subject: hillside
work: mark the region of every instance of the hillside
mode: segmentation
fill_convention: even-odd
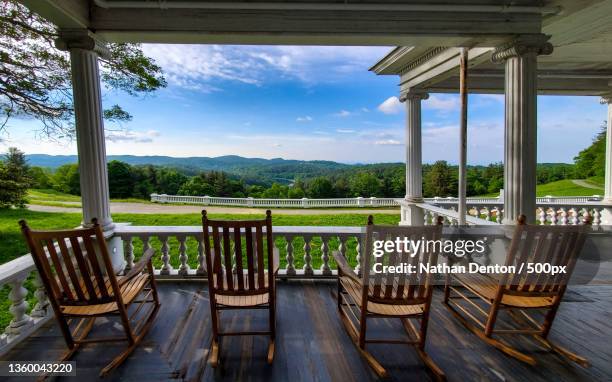
[[[280,158],[267,159],[259,158],[249,158],[233,155],[214,157],[188,157],[184,158],[165,156],[108,155],[108,161],[116,160],[133,165],[150,165],[174,168],[187,175],[194,175],[202,171],[222,171],[239,176],[247,180],[251,179],[256,183],[262,182],[267,183],[272,181],[287,184],[298,178],[308,178],[321,175],[325,175],[340,170],[349,169],[355,166],[329,161],[314,161],[288,160]],[[31,154],[26,156],[29,164],[33,166],[47,167],[53,169],[65,164],[77,163],[77,155],[61,155]]]

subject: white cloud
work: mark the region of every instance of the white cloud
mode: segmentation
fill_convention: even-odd
[[[259,46],[143,44],[143,50],[145,54],[155,59],[162,68],[170,85],[202,92],[220,91],[220,87],[211,82],[228,81],[257,85],[280,78],[296,80],[308,84],[338,82],[353,73],[365,73],[371,64],[387,53],[388,47],[341,47],[319,46]]]
[[[386,139],[388,140],[383,140],[375,141],[374,144],[379,145],[400,145],[402,144],[400,141],[392,139]]]
[[[333,114],[334,116],[339,117],[347,117],[351,115],[352,115],[352,113],[346,110],[341,110],[338,112]]]
[[[154,138],[159,137],[160,133],[155,130],[151,130],[143,132],[124,130],[118,131],[107,131],[106,138],[108,141],[116,143],[121,142],[148,143],[153,142]]]
[[[296,121],[299,122],[310,122],[314,119],[310,116],[306,115],[307,116],[301,117],[301,116],[296,118]]]
[[[428,99],[423,102],[423,108],[433,110],[444,112],[449,112],[459,110],[460,106],[460,100],[458,96],[454,95],[431,95]]]
[[[402,109],[402,105],[398,98],[399,97],[393,96],[388,98],[376,108],[380,111],[385,114],[398,114]]]
[[[352,129],[337,129],[336,132],[346,134],[355,133],[356,131]]]

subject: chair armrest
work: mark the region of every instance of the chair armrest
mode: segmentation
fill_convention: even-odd
[[[149,248],[143,255],[139,260],[130,270],[119,282],[120,286],[126,282],[137,275],[139,275],[151,261],[156,252],[154,248]]]
[[[332,255],[338,266],[339,274],[339,277],[341,272],[341,274],[348,277],[357,283],[361,283],[361,280],[358,275],[354,272],[353,268],[349,265],[346,259],[342,253],[338,251],[332,251]]]
[[[280,253],[278,248],[274,248],[273,251],[273,270],[275,276],[278,272],[280,265]]]

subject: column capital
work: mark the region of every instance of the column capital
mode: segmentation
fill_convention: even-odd
[[[404,102],[407,100],[425,100],[429,98],[429,94],[426,92],[422,90],[412,90],[412,89],[402,93],[399,98],[400,102]]]
[[[542,34],[535,34],[533,35],[522,35],[509,42],[497,47],[493,53],[491,58],[494,63],[500,63],[505,61],[510,58],[519,57],[530,54],[541,55],[550,55],[553,51],[553,45],[549,42],[550,36]]]
[[[602,97],[600,99],[600,104],[608,104],[608,105],[612,104],[612,93],[609,94],[600,96]]]
[[[63,29],[59,31],[59,36],[55,41],[55,46],[60,50],[69,51],[73,49],[79,49],[92,51],[104,58],[110,58],[110,53],[106,46],[106,42],[98,37],[96,34],[86,29]]]

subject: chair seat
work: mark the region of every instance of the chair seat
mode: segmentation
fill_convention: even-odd
[[[64,314],[76,316],[93,316],[115,312],[119,309],[116,302],[82,306],[70,305],[60,305],[60,308]],[[120,291],[124,305],[130,304],[135,299],[145,286],[150,279],[150,275],[146,273],[143,273],[132,278],[120,286]],[[109,279],[105,277],[105,282],[109,295],[113,294]],[[117,281],[121,283],[123,279],[122,277],[117,277]],[[96,288],[96,293],[98,293],[97,286]]]
[[[485,274],[475,273],[467,273],[463,274],[454,274],[453,276],[465,287],[467,287],[482,298],[487,300],[492,303],[496,295],[499,284],[499,281],[493,277]],[[553,304],[553,297],[529,296],[517,296],[504,294],[502,298],[501,303],[504,305],[520,308],[531,308],[548,307]]]
[[[413,316],[423,314],[425,304],[390,304],[376,303],[369,301],[367,304],[367,312],[372,314],[390,316]],[[344,288],[350,296],[353,301],[361,308],[362,292],[362,286],[357,283],[348,277],[344,276],[339,278]]]
[[[223,306],[240,307],[249,307],[267,304],[269,301],[269,293],[266,292],[262,294],[248,295],[215,295],[216,303]]]

